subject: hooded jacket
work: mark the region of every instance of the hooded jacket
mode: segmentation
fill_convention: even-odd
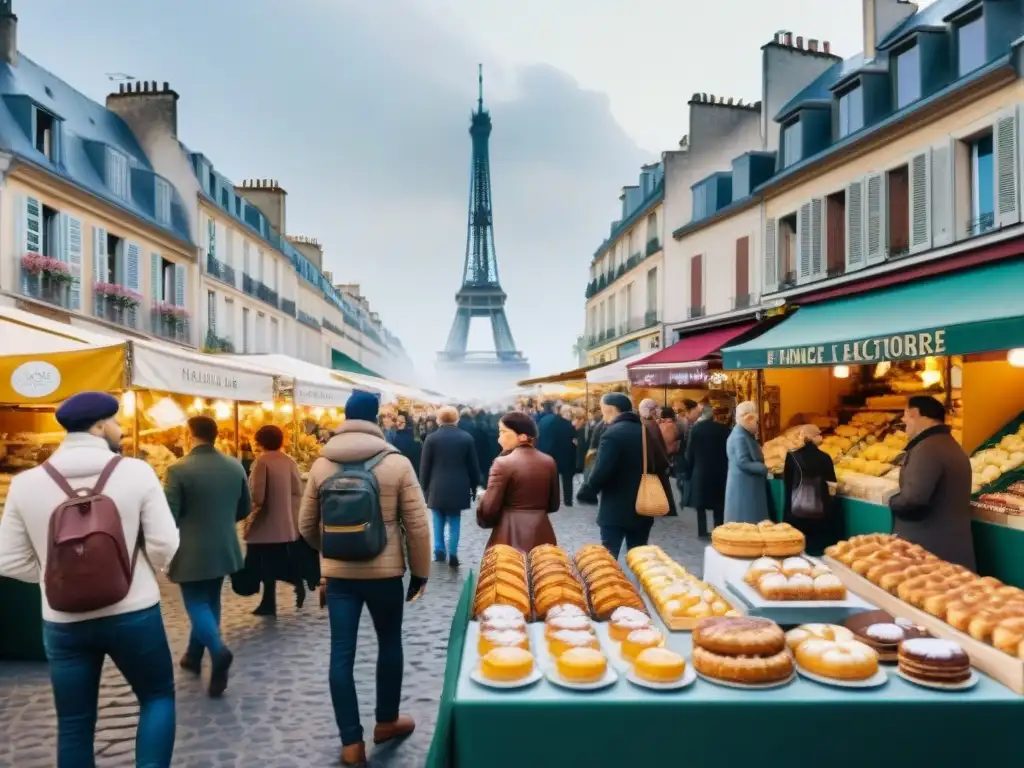
[[[321,573],[325,578],[370,579],[401,577],[407,571],[403,549],[408,549],[409,567],[413,575],[426,579],[430,576],[431,546],[430,533],[423,494],[410,461],[385,441],[381,428],[370,422],[352,420],[345,422],[322,449],[320,457],[313,463],[300,507],[298,526],[300,534],[317,551],[321,550],[321,515],[318,495],[320,486],[340,469],[340,464],[365,462],[383,451],[391,451],[373,470],[380,489],[381,510],[387,533],[387,543],[383,552],[371,561],[343,561],[321,558]]]

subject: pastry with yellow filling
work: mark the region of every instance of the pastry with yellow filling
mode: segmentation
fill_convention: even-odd
[[[552,617],[549,615],[546,620],[545,625],[545,636],[549,638],[558,632],[563,630],[572,631],[585,631],[593,633],[593,625],[590,619],[585,616],[572,616]]]
[[[627,660],[632,661],[638,656],[640,652],[648,648],[661,647],[664,642],[664,637],[660,631],[652,627],[635,630],[625,637],[621,646],[621,655]]]
[[[497,682],[515,682],[528,676],[534,671],[534,657],[528,650],[516,647],[498,647],[490,651],[480,659],[480,673],[484,678]]]
[[[496,648],[503,647],[517,647],[525,650],[529,648],[529,640],[526,633],[512,630],[498,631],[482,632],[479,637],[478,646],[478,652],[480,656],[484,656],[490,651]]]
[[[567,651],[573,648],[588,648],[599,649],[600,645],[596,635],[589,631],[580,631],[562,630],[551,635],[548,639],[549,651],[552,657],[557,658]]]
[[[812,639],[847,642],[855,639],[853,631],[843,626],[833,624],[815,623],[809,623],[797,627],[786,633],[785,637],[788,647],[793,650],[803,643]]]
[[[591,647],[577,647],[567,650],[556,658],[556,666],[558,673],[563,680],[573,683],[591,683],[599,681],[605,676],[607,669],[607,659],[601,651]]]
[[[638,613],[638,616],[620,616],[618,619],[612,618],[609,624],[609,635],[613,641],[621,642],[625,640],[628,635],[637,630],[652,627],[652,621],[648,616]]]
[[[669,683],[677,681],[683,677],[686,667],[686,663],[683,656],[671,650],[660,647],[653,647],[642,650],[633,661],[633,673],[640,679],[654,683]]]

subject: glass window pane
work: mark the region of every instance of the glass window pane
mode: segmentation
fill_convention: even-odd
[[[991,135],[979,139],[974,145],[972,153],[974,185],[974,217],[978,219],[994,213],[994,193],[993,140]]]
[[[841,95],[839,102],[839,138],[846,136],[861,129],[864,124],[863,101],[863,90],[859,86]]]
[[[985,64],[986,55],[985,32],[983,17],[979,17],[959,27],[957,31],[958,57],[958,70],[961,77],[979,68]]]
[[[916,45],[897,57],[897,69],[896,73],[897,87],[897,109],[901,109],[919,99],[921,95],[920,50]]]
[[[797,162],[801,159],[801,146],[802,140],[801,123],[797,121],[785,127],[783,131],[783,154],[784,166],[787,167]]]

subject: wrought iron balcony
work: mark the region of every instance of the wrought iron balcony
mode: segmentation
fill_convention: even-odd
[[[641,262],[643,257],[639,254],[634,254],[628,258],[625,264],[625,269],[622,271],[626,271],[630,270],[636,266]]]
[[[659,312],[656,308],[645,312],[644,321],[645,327],[650,327],[656,325],[660,322]]]
[[[648,257],[661,250],[661,244],[659,238],[653,238],[647,242],[646,247],[646,255]]]
[[[314,317],[298,309],[296,316],[297,320],[301,323],[317,330],[321,330],[321,322]]]
[[[236,273],[233,267],[221,261],[211,254],[207,254],[206,268],[207,274],[221,281],[236,287]]]
[[[295,317],[296,315],[296,302],[289,299],[281,299],[280,306],[281,310],[286,314]]]
[[[587,285],[585,292],[585,298],[589,299],[594,296],[597,292],[597,280],[591,280]]]
[[[134,296],[105,293],[98,285],[93,285],[93,316],[134,330],[138,328],[138,318],[141,296]]]
[[[273,290],[261,282],[257,282],[257,297],[264,302],[276,308],[279,308],[279,297],[276,291]]]

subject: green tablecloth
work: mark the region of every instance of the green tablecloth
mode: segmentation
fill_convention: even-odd
[[[14,580],[0,577],[0,659],[9,660],[45,661],[42,637],[41,594],[39,585],[29,584]]]
[[[444,697],[450,696],[452,731],[442,734],[440,717],[429,768],[575,768],[582,765],[619,767],[684,765],[736,767],[747,761],[759,768],[814,766],[863,768],[884,754],[886,764],[904,761],[930,768],[963,768],[996,758],[1019,759],[1020,740],[1015,730],[1024,714],[1024,699],[983,675],[978,687],[966,692],[940,693],[908,684],[891,673],[887,686],[873,690],[838,689],[799,679],[785,688],[765,691],[730,690],[701,680],[682,692],[658,693],[636,687],[621,677],[613,686],[599,692],[581,693],[561,689],[544,680],[522,691],[496,691],[479,686],[468,677],[476,660],[472,647],[453,654],[455,644],[465,645],[466,626],[453,626],[448,659],[462,658],[453,690],[447,673]],[[672,633],[668,644],[689,657],[690,633]],[[463,603],[474,586],[471,578],[464,587]],[[469,617],[463,612],[455,621],[462,623]]]

